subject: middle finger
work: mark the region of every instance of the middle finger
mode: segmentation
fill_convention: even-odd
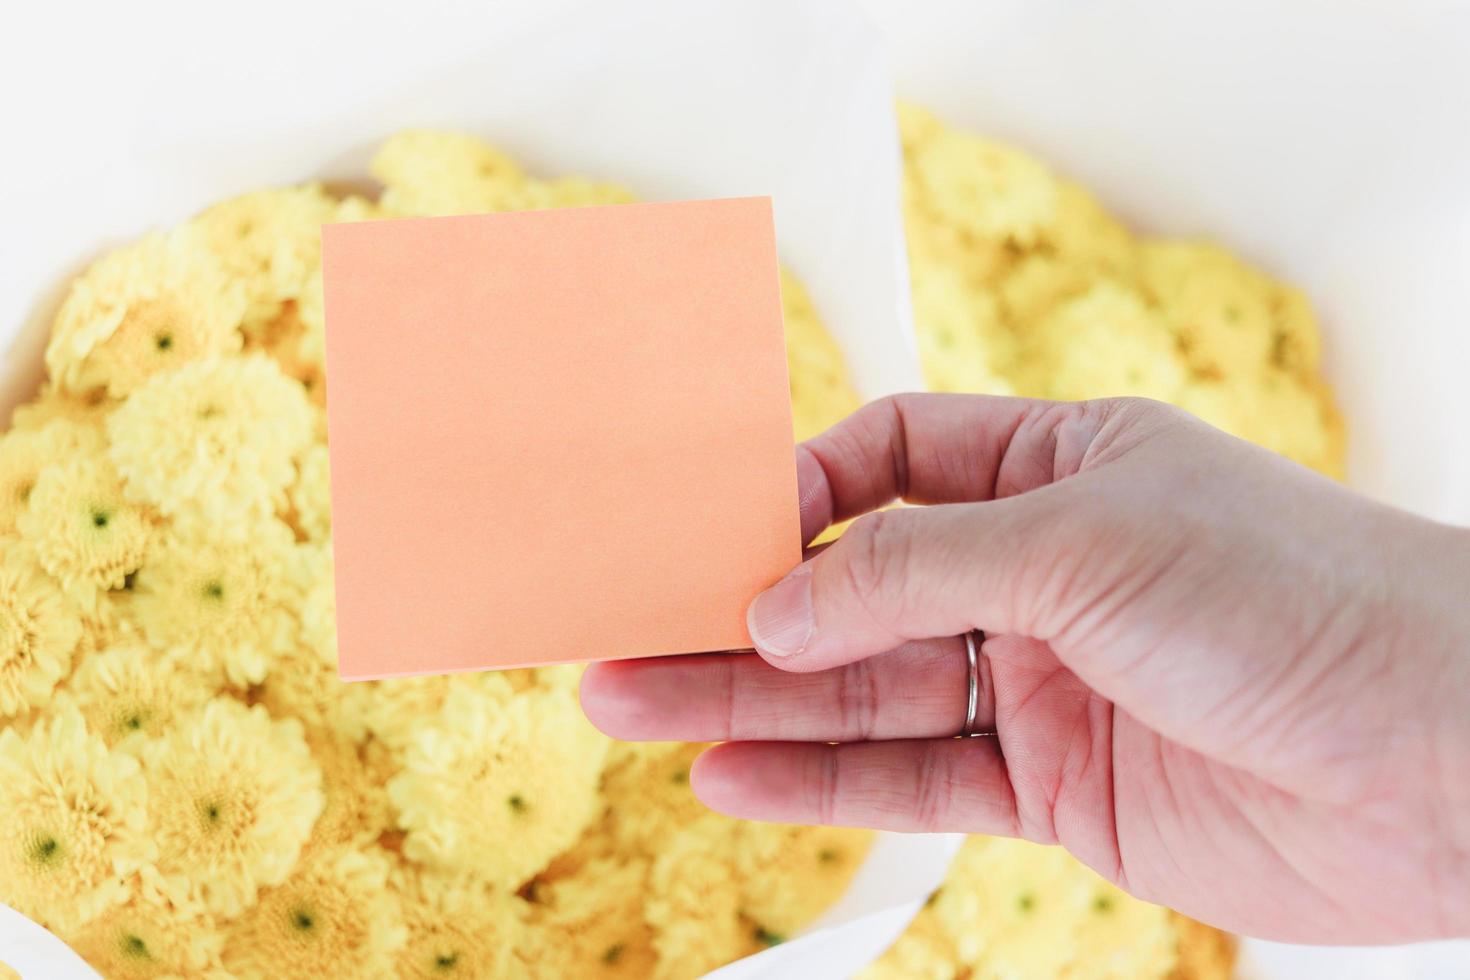
[[[913,642],[876,657],[813,674],[781,671],[753,653],[721,653],[598,663],[589,666],[582,680],[582,704],[590,720],[605,733],[623,740],[852,742],[857,741],[945,737],[957,734],[964,724],[968,693],[968,666],[963,637]],[[993,730],[994,702],[988,662],[981,656],[979,728]]]

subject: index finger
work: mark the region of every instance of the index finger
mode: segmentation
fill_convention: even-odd
[[[949,503],[982,501],[1013,494],[1052,482],[1061,466],[1063,424],[1087,416],[1082,404],[995,396],[940,394],[904,394],[873,402],[797,448],[797,468],[803,541],[808,544],[830,525],[877,509],[898,499],[914,503]],[[1085,438],[1076,442],[1085,449]]]

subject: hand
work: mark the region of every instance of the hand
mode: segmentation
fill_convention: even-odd
[[[816,553],[752,604],[748,621],[758,652],[595,664],[583,677],[582,702],[591,721],[615,738],[726,741],[697,760],[691,785],[711,808],[752,819],[1017,836],[1062,845],[1122,888],[1229,930],[1295,942],[1369,943],[1470,934],[1470,534],[1376,504],[1161,404],[1132,400],[1067,403],[931,394],[876,402],[797,450],[803,532],[808,543],[832,522],[863,514],[834,545]],[[967,667],[961,633],[982,628],[983,719],[995,737],[954,739],[966,713]],[[874,511],[897,498],[928,506]]]

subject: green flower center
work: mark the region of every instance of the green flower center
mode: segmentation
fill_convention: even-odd
[[[156,349],[161,352],[168,352],[173,346],[174,340],[172,335],[168,333],[163,333],[156,336],[155,341]]]
[[[513,813],[523,813],[528,809],[528,805],[524,798],[518,794],[513,794],[507,800],[507,804]]]
[[[106,528],[110,520],[110,513],[101,509],[94,509],[91,514],[92,524],[98,528]]]
[[[138,959],[152,959],[146,943],[140,936],[130,934],[122,937],[119,944],[121,953],[126,957]]]
[[[453,969],[456,965],[458,961],[458,954],[452,953],[442,953],[436,956],[434,962],[434,969],[438,971],[448,971]]]
[[[60,863],[62,857],[60,843],[55,837],[47,834],[37,834],[27,845],[26,854],[29,860],[34,864],[41,867],[51,867]]]
[[[1034,907],[1035,903],[1035,899],[1033,895],[1029,893],[1024,893],[1017,897],[1017,905],[1019,910],[1023,912],[1030,912]]]
[[[221,601],[224,597],[224,586],[219,580],[213,580],[206,583],[203,587],[201,591],[204,598],[215,601]]]
[[[314,916],[310,910],[306,909],[295,909],[291,915],[291,925],[300,932],[309,932],[313,930],[315,925]]]
[[[606,949],[602,956],[602,960],[605,964],[612,965],[616,964],[622,956],[626,948],[624,943],[615,943]]]

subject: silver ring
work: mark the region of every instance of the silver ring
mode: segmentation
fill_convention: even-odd
[[[978,724],[980,693],[980,647],[986,637],[982,630],[972,630],[964,634],[968,669],[968,691],[966,717],[959,737],[970,737],[981,734]]]

